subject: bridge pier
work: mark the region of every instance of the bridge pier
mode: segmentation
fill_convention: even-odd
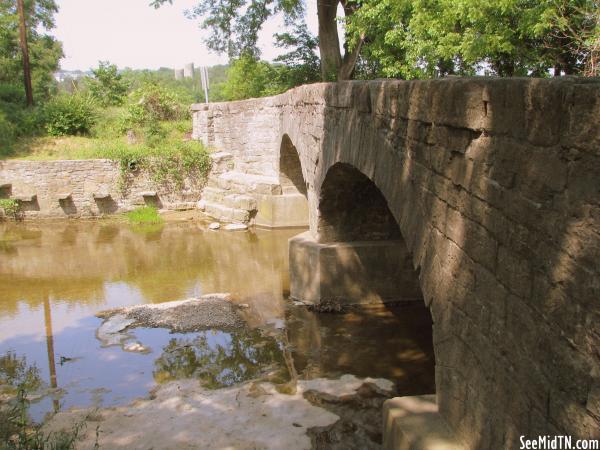
[[[290,239],[289,244],[290,268],[290,296],[294,299],[312,305],[349,304],[373,304],[421,301],[421,293],[417,277],[412,266],[411,257],[402,239],[387,240],[319,243],[313,238],[310,232],[305,232]]]
[[[308,225],[308,203],[305,195],[298,193],[284,193],[281,195],[263,195],[258,197],[257,202],[257,213],[254,222],[256,226],[271,228],[281,228],[304,227]]]

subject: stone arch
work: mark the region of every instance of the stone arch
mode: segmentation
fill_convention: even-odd
[[[331,275],[322,277],[322,283],[329,283],[340,296],[340,301],[347,303],[369,303],[422,302],[423,298],[419,277],[419,271],[414,269],[412,256],[401,233],[399,225],[389,207],[386,198],[375,182],[354,166],[347,163],[338,162],[332,165],[327,171],[321,185],[318,206],[317,240],[323,254],[332,253],[336,255],[336,261],[344,266],[342,272],[347,273],[344,282],[335,277],[335,272]],[[362,289],[354,289],[352,283],[360,284]],[[330,258],[326,265],[335,264],[328,255],[324,258]]]
[[[400,229],[388,206],[386,199],[375,183],[352,165],[345,163],[337,163],[330,167],[321,186],[319,202],[319,217],[317,230],[320,242],[376,241],[381,240],[396,240],[401,239]]]
[[[284,228],[305,227],[309,224],[308,190],[303,171],[299,153],[287,134],[282,134],[278,159],[278,185],[275,190],[266,195],[258,195],[258,212],[255,218],[255,225],[271,228]]]
[[[307,188],[298,151],[287,134],[284,134],[281,143],[279,157],[279,178],[283,194],[301,194],[307,197]]]

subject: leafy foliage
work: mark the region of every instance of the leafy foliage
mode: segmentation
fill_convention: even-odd
[[[228,72],[228,76],[223,88],[224,97],[228,100],[236,100],[266,96],[275,94],[281,92],[281,87],[275,83],[275,71],[272,66],[267,62],[258,60],[250,55],[244,55],[232,61]]]
[[[14,125],[7,118],[5,113],[0,110],[0,155],[6,155],[10,154],[11,148],[15,141],[16,137],[16,130]]]
[[[117,66],[106,61],[101,61],[98,68],[92,70],[93,78],[87,78],[87,84],[92,97],[102,106],[114,106],[121,105],[124,101],[128,90],[128,86],[121,74],[118,73]]]
[[[187,178],[197,183],[203,183],[208,175],[212,163],[209,153],[201,142],[195,141],[171,141],[167,140],[154,147],[143,145],[117,145],[102,153],[103,157],[119,161],[121,172],[121,178],[120,182],[122,191],[127,191],[132,175],[141,169],[147,171],[153,181],[170,188],[181,189],[184,185],[184,180]]]
[[[52,74],[58,68],[60,59],[63,55],[62,46],[55,38],[43,32],[54,28],[54,15],[58,10],[55,0],[25,0],[24,4],[28,28],[28,42],[33,86],[35,99],[46,99],[52,93],[54,82]],[[16,7],[16,0],[5,0],[0,3],[0,84],[23,85],[22,60],[19,45],[19,38],[18,17]],[[19,99],[21,103],[24,99],[24,89]]]
[[[503,0],[499,1],[461,0],[365,0],[360,8],[347,22],[348,31],[357,43],[360,35],[366,36],[362,56],[384,76],[407,78],[424,78],[451,74],[470,75],[481,72],[501,76],[547,76],[551,68],[557,73],[582,73],[593,52],[585,47],[598,36],[598,4],[596,0]]]
[[[305,23],[295,24],[292,30],[284,33],[275,34],[275,45],[280,48],[291,49],[286,53],[274,59],[276,63],[280,63],[279,70],[279,77],[282,83],[288,88],[295,87],[301,85],[320,81],[320,60],[317,54],[318,43],[318,39],[309,32]]]
[[[76,94],[72,95],[60,95],[54,98],[47,103],[44,108],[44,115],[46,131],[52,136],[73,135],[85,134],[89,133],[96,120],[96,113],[94,103],[90,96],[82,94]]]
[[[277,35],[278,45],[282,47],[291,47],[293,50],[277,58],[276,65],[260,60],[250,54],[244,54],[237,58],[232,60],[227,74],[227,78],[220,88],[224,100],[237,100],[260,97],[278,94],[299,85],[314,82],[320,80],[319,60],[315,53],[317,41],[308,31],[305,26],[297,26],[293,33],[284,33]]]
[[[16,220],[21,210],[21,206],[17,200],[10,198],[2,198],[0,201],[0,208],[4,213],[5,216],[11,216]],[[0,375],[0,386],[7,383],[7,381],[2,379]],[[4,365],[5,361],[0,361],[0,364]],[[5,376],[10,377],[10,373]],[[10,380],[8,377],[7,379],[9,382]],[[18,368],[14,369],[17,370]]]
[[[260,54],[257,44],[259,31],[268,18],[280,13],[284,15],[286,23],[293,23],[302,18],[304,11],[304,3],[300,0],[200,0],[187,14],[190,19],[201,19],[201,28],[209,30],[210,34],[206,41],[208,48],[219,53],[225,53],[231,58],[238,58],[244,54],[257,58]],[[149,3],[156,8],[165,3],[172,3],[172,0],[153,0]]]
[[[151,82],[147,82],[130,94],[127,107],[127,111],[124,120],[124,127],[129,128],[151,126],[161,121],[176,120],[189,117],[188,104],[184,102],[177,93],[164,87],[157,83]]]

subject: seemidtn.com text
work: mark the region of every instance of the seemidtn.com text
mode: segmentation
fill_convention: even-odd
[[[535,450],[600,450],[600,441],[595,439],[583,440],[573,439],[572,436],[561,435],[553,436],[547,435],[545,436],[538,436],[534,438],[527,438],[524,436],[520,436],[520,449]]]

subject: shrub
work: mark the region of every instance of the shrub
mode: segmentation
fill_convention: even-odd
[[[3,212],[6,217],[11,216],[17,220],[20,210],[20,205],[18,201],[14,199],[0,199],[0,208]]]
[[[79,94],[72,95],[59,95],[46,104],[44,111],[45,127],[48,134],[54,136],[88,134],[96,120],[96,114],[93,101],[90,96]]]
[[[24,136],[29,136],[37,134],[43,129],[43,118],[40,113],[40,108],[27,108],[24,103],[24,94],[23,89],[10,84],[4,84],[0,83],[0,122],[4,122],[0,127],[0,154],[6,154],[7,143],[9,143],[17,137]],[[8,122],[8,127],[5,122]]]
[[[148,82],[141,87],[130,94],[127,110],[124,118],[123,125],[124,130],[141,127],[144,128],[161,121],[177,120],[189,117],[189,113],[188,106],[185,102],[177,93],[162,86],[156,83]]]
[[[114,106],[121,105],[124,101],[128,88],[128,84],[118,72],[117,66],[106,61],[101,61],[97,69],[92,70],[94,77],[87,79],[87,84],[89,88],[91,95],[98,101],[100,105],[107,106]]]
[[[11,149],[16,137],[16,131],[15,127],[12,123],[8,121],[5,114],[0,110],[0,157],[7,156],[11,153]]]
[[[121,191],[126,192],[132,179],[131,175],[139,169],[145,170],[154,182],[161,184],[168,188],[182,189],[186,176],[194,183],[201,183],[205,182],[211,168],[211,159],[208,151],[200,141],[177,142],[164,141],[160,147],[150,147],[146,145],[138,145],[132,146],[123,144],[106,148],[97,156],[119,161],[121,176],[119,182]]]
[[[122,117],[123,109],[120,107],[110,107],[108,108],[102,108],[98,113],[94,124],[90,132],[92,137],[100,139],[110,139],[122,137]]]
[[[194,141],[177,142],[163,148],[154,156],[145,160],[143,165],[148,171],[154,182],[165,184],[172,184],[180,190],[183,186],[185,176],[193,180],[202,181],[207,177],[211,167],[211,159],[207,150],[200,142]]]

